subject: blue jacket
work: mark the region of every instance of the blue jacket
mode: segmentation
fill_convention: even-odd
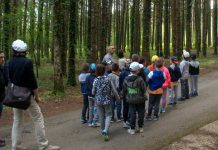
[[[83,73],[85,72],[81,73],[79,76],[79,79],[81,91],[82,94],[87,94],[87,84],[86,79],[89,74],[90,73]]]
[[[150,73],[154,72],[153,73],[153,74],[151,78],[150,78],[148,82],[149,86],[149,89],[152,91],[157,90],[157,89],[162,87],[162,86],[165,81],[164,75],[162,71],[154,70],[151,72]]]
[[[119,90],[122,91],[122,88],[124,80],[130,73],[130,72],[129,68],[125,68],[127,69],[123,69],[119,76]]]
[[[87,92],[88,96],[93,97],[95,96],[92,94],[93,83],[96,77],[96,75],[95,74],[91,74],[89,75],[88,75],[86,79],[87,85]]]

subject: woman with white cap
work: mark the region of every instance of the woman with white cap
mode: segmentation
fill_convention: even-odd
[[[13,55],[12,59],[9,60],[8,65],[5,69],[8,69],[8,80],[12,83],[18,86],[25,87],[26,87],[32,90],[31,103],[27,110],[27,111],[31,118],[34,124],[36,137],[37,138],[38,148],[40,150],[59,150],[60,148],[59,146],[55,146],[49,145],[48,141],[45,136],[45,132],[44,119],[40,108],[38,104],[40,100],[38,93],[38,88],[37,83],[33,69],[33,64],[31,60],[27,58],[26,59],[27,44],[20,40],[17,40],[12,43],[12,51]],[[20,150],[27,149],[26,147],[22,147],[21,144],[23,117],[23,112],[24,110],[13,108],[14,119],[13,123],[12,132],[12,150]]]

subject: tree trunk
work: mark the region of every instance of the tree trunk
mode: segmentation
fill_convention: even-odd
[[[169,11],[170,11],[169,8],[169,0],[165,0],[164,11],[165,9],[164,14],[164,52],[165,58],[169,58],[170,56],[170,33],[169,18],[170,18]]]
[[[210,3],[212,2],[209,2],[208,6],[207,10],[208,8],[208,47],[212,46],[211,45],[211,7]]]
[[[77,13],[78,5],[78,0],[71,0],[70,3],[70,17],[69,34],[69,38],[72,40],[69,40],[69,59],[68,70],[69,68],[68,75],[68,84],[72,86],[76,85],[76,79],[75,62],[75,55],[77,40],[76,41],[77,33],[77,29],[78,21],[77,17],[78,11]]]
[[[37,37],[36,41],[37,45],[36,44],[37,48],[37,65],[40,66],[41,64],[41,55],[42,57],[41,53],[43,49],[43,43],[42,45],[43,41],[43,33],[42,22],[42,18],[43,10],[44,0],[39,0],[38,7],[38,22],[37,33]]]
[[[2,14],[2,10],[3,6],[2,8],[3,4],[4,3],[0,3],[0,49],[2,49],[2,19],[3,21]]]
[[[196,0],[195,3],[195,45],[197,52],[198,57],[201,51],[201,1]]]
[[[206,58],[207,52],[207,41],[208,27],[208,23],[209,19],[207,18],[209,18],[208,13],[208,8],[209,2],[208,0],[204,0],[203,3],[203,29],[202,44],[202,48],[203,56],[205,56]]]
[[[25,3],[24,6],[25,4],[24,8],[24,12],[23,25],[23,30],[22,37],[25,42],[26,40],[26,34],[27,20],[27,16],[28,4],[28,0],[25,0]]]
[[[63,9],[62,11],[61,7],[63,0],[56,0],[54,3],[53,12],[54,20],[53,25],[54,25],[53,29],[54,35],[54,69],[54,86],[53,93],[56,94],[59,92],[64,92],[63,80],[63,76],[61,66],[61,57],[62,45],[61,47],[62,37],[60,32],[62,29],[62,25],[60,20],[63,20],[61,13],[63,13]]]
[[[192,42],[192,38],[191,38],[192,36],[191,31],[192,23],[192,19],[191,21],[192,17],[192,0],[187,0],[186,9],[187,7],[186,22],[186,50],[189,51],[190,51]]]
[[[150,63],[150,38],[151,32],[150,34],[151,26],[151,0],[143,0],[143,41],[142,56],[146,58],[146,62],[149,63]]]
[[[3,22],[3,29],[2,42],[2,46],[5,53],[6,59],[8,59],[10,54],[10,50],[11,46],[9,45],[11,45],[10,40],[10,14],[11,10],[10,5],[10,0],[4,0],[4,5],[3,10],[4,8],[3,13],[4,11]]]
[[[11,13],[12,11],[10,19],[11,24],[10,22],[11,26],[11,33],[10,31],[11,35],[11,41],[13,41],[17,39],[18,35],[18,17],[17,12],[18,4],[18,0],[13,0],[12,3],[12,8]]]
[[[49,58],[49,52],[50,38],[50,18],[51,20],[50,15],[50,7],[49,0],[46,1],[45,14],[45,34],[44,38],[45,36],[44,45],[44,50],[46,58],[50,59]]]
[[[217,55],[218,54],[217,51],[218,38],[217,33],[217,13],[218,5],[217,0],[214,0],[214,5],[213,9],[214,7],[213,20],[213,32],[214,36],[213,34],[214,40],[213,38],[214,46],[214,54]]]

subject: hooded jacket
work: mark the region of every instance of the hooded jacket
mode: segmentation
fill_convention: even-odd
[[[144,97],[145,89],[144,80],[139,76],[132,74],[131,74],[125,78],[123,85],[123,94],[126,98],[127,103],[131,104],[135,104],[144,103],[146,99],[145,95]]]
[[[165,82],[164,82],[162,86],[163,88],[167,88],[170,87],[171,83],[171,77],[168,69],[164,66],[162,68],[161,66],[161,71],[163,71],[166,76]]]
[[[197,61],[191,61],[189,64],[189,74],[192,75],[199,75],[199,62]]]

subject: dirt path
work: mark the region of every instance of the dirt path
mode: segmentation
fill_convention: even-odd
[[[53,117],[46,119],[46,123],[47,133],[48,138],[52,144],[57,144],[61,146],[63,150],[99,150],[103,149],[108,150],[142,150],[146,149],[150,150],[155,149],[160,149],[160,147],[168,144],[173,140],[182,136],[214,120],[218,119],[218,76],[218,72],[214,72],[200,78],[199,89],[199,96],[184,102],[179,103],[176,107],[172,108],[168,108],[166,113],[160,116],[160,120],[156,122],[145,122],[144,132],[143,134],[129,135],[126,130],[122,128],[122,123],[113,123],[111,127],[110,132],[111,140],[108,142],[103,142],[99,132],[98,128],[93,129],[85,125],[81,125],[79,118],[80,114],[80,111],[75,111],[63,114]],[[37,150],[36,145],[34,137],[34,133],[30,124],[26,124],[23,136],[23,144],[28,147],[29,150]],[[7,147],[3,150],[10,150],[10,146],[11,142],[10,139],[11,127],[0,128],[0,131],[7,140]]]

